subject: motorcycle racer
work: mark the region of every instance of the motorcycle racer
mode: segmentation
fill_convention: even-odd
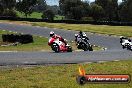
[[[128,38],[123,36],[120,36],[120,43],[124,42],[122,41],[124,40],[128,40],[130,43],[131,41],[132,40]]]
[[[48,44],[50,47],[51,45],[51,49],[56,52],[72,52],[72,47],[68,44],[67,43],[65,40],[66,39],[64,39],[60,36],[56,34],[52,31],[50,32],[50,36]]]
[[[89,39],[85,33],[81,31],[77,34],[75,34],[75,42],[77,46],[78,49],[83,49],[85,51],[89,51],[87,50],[92,51],[93,51],[92,46],[88,41]]]
[[[50,38],[53,38],[53,40],[51,41],[48,42],[49,47],[53,42],[54,39],[55,41],[55,39],[59,39],[59,41],[63,41],[62,42],[66,44],[64,45],[67,45],[66,41],[60,36],[56,34],[52,31],[50,33]]]
[[[75,42],[77,43],[80,39],[85,38],[86,42],[89,40],[89,39],[86,34],[85,32],[79,31],[79,33],[77,34],[75,34]]]
[[[120,42],[122,46],[123,50],[124,48],[131,49],[132,51],[132,44],[131,39],[130,39],[126,37],[121,36],[120,38]]]

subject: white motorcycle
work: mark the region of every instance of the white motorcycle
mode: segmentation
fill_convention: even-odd
[[[120,42],[122,46],[123,49],[127,48],[125,49],[129,50],[132,50],[132,43],[130,39],[125,38],[123,39],[124,38],[120,38]]]

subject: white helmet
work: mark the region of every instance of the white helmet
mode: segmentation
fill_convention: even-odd
[[[55,34],[52,30],[50,33],[50,37],[54,36]]]
[[[75,37],[79,36],[77,35],[79,34],[75,34]]]
[[[120,36],[120,38],[123,38],[125,36]]]

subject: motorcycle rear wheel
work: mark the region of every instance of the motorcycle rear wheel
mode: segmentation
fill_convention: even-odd
[[[93,51],[93,49],[91,45],[89,48],[89,51]]]

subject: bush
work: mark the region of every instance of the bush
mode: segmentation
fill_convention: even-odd
[[[54,19],[55,14],[54,13],[52,10],[47,10],[43,12],[42,18],[44,19],[48,19],[49,21],[53,21]]]
[[[93,18],[91,17],[83,17],[82,20],[85,21],[93,21]]]

